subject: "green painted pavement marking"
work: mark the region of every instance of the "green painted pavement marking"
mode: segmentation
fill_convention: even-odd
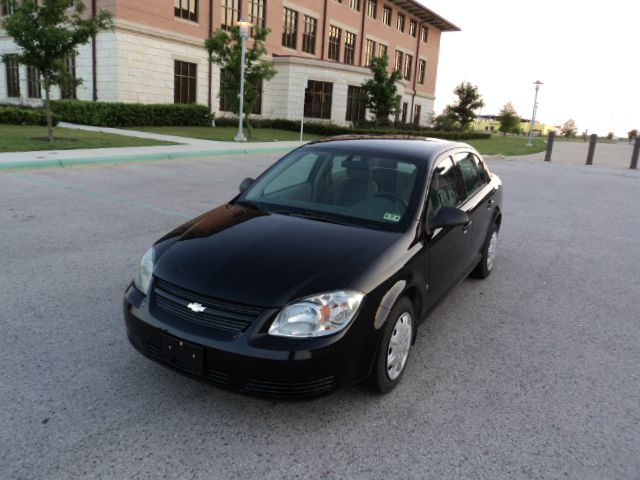
[[[142,208],[163,214],[181,218],[192,218],[193,216],[172,210],[159,207],[143,202],[119,196],[115,196],[108,194],[82,188],[63,182],[22,174],[11,174],[11,177],[29,182],[76,193],[113,203]]]
[[[273,147],[268,147],[236,149],[182,152],[163,152],[132,155],[128,156],[124,155],[118,155],[103,157],[91,157],[72,159],[50,159],[44,160],[0,162],[0,170],[41,169],[41,168],[64,167],[78,165],[124,164],[129,163],[149,161],[168,160],[175,160],[204,157],[212,157],[230,155],[243,155],[265,153],[273,153],[288,152],[298,147],[292,147],[277,146]]]

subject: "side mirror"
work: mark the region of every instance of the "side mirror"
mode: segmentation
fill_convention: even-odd
[[[240,193],[244,193],[254,182],[255,180],[251,178],[246,178],[240,183],[239,188]]]
[[[470,218],[468,214],[459,209],[451,207],[443,207],[436,216],[430,223],[429,227],[431,231],[437,228],[448,228],[470,224]]]

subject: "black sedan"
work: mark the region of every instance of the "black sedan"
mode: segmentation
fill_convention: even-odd
[[[494,266],[502,215],[502,190],[500,178],[490,172],[480,155],[469,145],[429,139],[351,137],[330,139],[308,144],[288,154],[255,180],[245,179],[236,198],[183,225],[156,242],[143,257],[133,283],[126,289],[124,315],[130,343],[147,357],[192,376],[244,393],[282,398],[303,398],[324,394],[342,386],[364,380],[383,394],[394,388],[402,377],[418,325],[444,296],[467,276],[488,277]]]

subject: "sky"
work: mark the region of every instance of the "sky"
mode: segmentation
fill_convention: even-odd
[[[435,107],[437,113],[454,100],[453,88],[464,79],[478,86],[485,103],[482,114],[497,114],[507,101],[511,101],[522,118],[530,118],[532,114],[536,80],[543,82],[539,92],[537,120],[546,124],[561,125],[569,119],[574,119],[580,133],[586,130],[603,136],[610,132],[622,137],[633,128],[640,129],[640,36],[640,2],[636,0],[610,0],[606,2],[590,0],[540,0],[533,2],[514,0],[417,0],[433,11],[461,28],[462,32],[446,32],[442,34]]]

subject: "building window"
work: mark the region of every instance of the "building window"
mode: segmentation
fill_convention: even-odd
[[[297,49],[297,35],[298,13],[297,11],[284,7],[284,16],[282,44],[284,46],[293,49]]]
[[[353,65],[355,57],[356,34],[349,32],[345,32],[345,38],[344,59],[344,63],[347,64]]]
[[[6,55],[5,58],[6,71],[7,87],[7,97],[20,97],[20,87],[19,64],[16,55]]]
[[[364,62],[364,66],[369,67],[374,56],[375,55],[376,43],[375,41],[368,39],[366,40],[365,55]]]
[[[416,104],[414,108],[414,114],[413,123],[417,125],[421,124],[420,123],[421,113],[421,105]]]
[[[412,20],[410,20],[409,28],[409,32],[410,36],[415,38],[417,35],[417,25],[416,21]]]
[[[41,98],[41,77],[40,72],[37,68],[32,66],[28,66],[27,69],[28,91],[28,98]]]
[[[418,65],[418,80],[417,80],[419,84],[424,84],[426,75],[426,61],[424,60],[419,60]]]
[[[402,123],[406,123],[407,121],[408,107],[408,103],[407,102],[403,102],[402,107],[401,121]]]
[[[198,13],[199,7],[198,0],[174,0],[174,16],[195,22],[199,21],[198,20]]]
[[[428,39],[428,28],[424,26],[422,27],[421,28],[421,38],[422,42],[427,43]]]
[[[405,54],[404,59],[403,72],[403,76],[405,80],[410,80],[412,72],[413,56],[408,54]]]
[[[223,112],[233,112],[233,106],[231,101],[223,94],[225,86],[225,84],[231,80],[229,72],[227,69],[220,69],[220,77],[219,110]]]
[[[304,26],[303,39],[302,50],[307,53],[315,54],[316,45],[317,27],[317,19],[309,16],[305,14],[304,21]]]
[[[254,27],[261,28],[265,28],[266,22],[266,0],[250,0],[250,21]],[[253,27],[252,29],[252,35],[254,35]]]
[[[396,50],[395,61],[394,66],[394,70],[403,71],[403,52]]]
[[[221,28],[225,30],[229,30],[236,25],[240,17],[240,5],[239,0],[221,0]]]
[[[232,78],[227,69],[221,69],[220,74],[220,79],[219,110],[223,112],[234,112],[234,107],[233,102],[226,98],[223,94],[226,82],[232,83]],[[256,93],[256,100],[253,108],[250,113],[255,114],[261,114],[263,86],[261,81],[258,86],[252,88]]]
[[[77,99],[76,85],[76,58],[74,52],[65,58],[65,69],[68,76],[68,83],[60,85],[60,95],[61,99]]]
[[[13,13],[13,5],[10,0],[0,0],[0,16],[5,16],[9,15]]]
[[[374,19],[376,18],[377,2],[376,0],[367,0],[367,15],[372,18]]]
[[[350,8],[359,12],[360,10],[360,0],[350,0],[349,4]]]
[[[383,7],[383,13],[382,20],[385,25],[390,26],[391,26],[392,16],[392,9],[389,7],[384,6],[386,7]]]
[[[405,26],[405,16],[401,14],[398,14],[397,19],[397,28],[399,31],[404,32]]]
[[[342,30],[339,28],[334,26],[330,26],[329,40],[328,53],[328,58],[331,60],[339,61],[340,53],[340,49]]]
[[[257,86],[253,87],[253,88],[256,93],[256,98],[254,106],[251,112],[253,114],[260,115],[262,112],[262,105],[263,85],[261,81]]]
[[[331,111],[333,84],[329,82],[324,82],[309,80],[305,94],[304,117],[330,119],[331,117]]]
[[[187,104],[192,103],[196,103],[197,69],[197,64],[175,60],[174,63],[174,104],[183,103]]]
[[[352,124],[357,124],[365,119],[366,111],[366,99],[362,92],[361,87],[349,85],[347,95],[347,107],[345,120],[354,123]]]
[[[388,56],[388,46],[383,44],[380,44],[379,47],[379,51],[378,56],[381,57]]]

